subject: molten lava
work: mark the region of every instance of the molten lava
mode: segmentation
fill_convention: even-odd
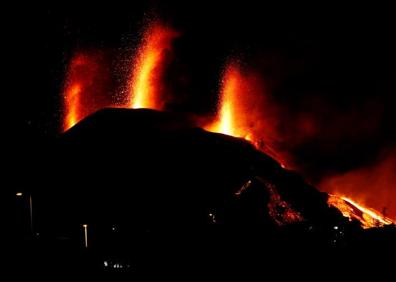
[[[89,63],[85,55],[78,55],[72,59],[70,64],[65,87],[64,94],[64,122],[63,127],[64,131],[65,131],[75,125],[79,120],[83,118],[81,111],[81,103],[82,81],[84,79],[81,79],[79,73],[81,69],[86,67]]]
[[[391,219],[386,217],[373,209],[367,208],[346,197],[329,194],[328,203],[331,206],[333,206],[340,210],[341,213],[350,220],[358,220],[363,228],[368,229],[366,228],[381,227],[387,225],[393,224]]]
[[[280,153],[273,149],[275,141],[276,123],[273,118],[274,107],[268,101],[260,76],[250,72],[243,71],[237,63],[231,62],[226,68],[222,78],[219,107],[217,116],[214,122],[205,127],[206,130],[245,139],[251,143],[257,148],[273,158],[279,162],[284,169],[286,162],[284,157]]]
[[[269,214],[274,221],[278,226],[281,226],[294,223],[301,222],[305,220],[301,214],[296,210],[292,208],[290,204],[283,200],[277,189],[275,185],[263,178],[258,176],[254,177],[254,181],[257,181],[263,185],[267,189],[269,196],[269,200],[267,204]],[[239,197],[249,189],[253,183],[253,181],[249,179],[235,194],[235,196]]]
[[[158,23],[151,24],[144,33],[141,45],[137,53],[134,63],[132,76],[129,87],[129,108],[147,108],[161,110],[164,104],[164,100],[160,97],[163,88],[161,82],[162,75],[165,68],[167,56],[171,52],[172,42],[173,39],[178,36],[178,33],[172,29],[164,26],[157,22]]]
[[[238,137],[242,137],[244,132],[238,132],[238,129],[236,127],[236,123],[238,116],[238,111],[236,107],[238,105],[238,101],[239,87],[241,83],[241,78],[240,74],[237,69],[232,65],[226,72],[224,77],[223,82],[221,93],[220,111],[220,115],[218,120],[208,128],[209,130],[221,133]]]
[[[81,94],[81,86],[78,82],[73,84],[66,91],[66,108],[68,108],[68,110],[65,117],[64,128],[65,131],[73,126],[80,120],[79,115],[79,97]]]
[[[322,191],[325,191],[331,194],[342,195],[354,199],[359,199],[359,203],[364,203],[364,206],[369,206],[379,211],[383,211],[384,214],[395,222],[396,222],[396,204],[394,200],[396,196],[395,184],[396,182],[396,151],[393,149],[388,149],[381,153],[380,157],[370,165],[346,172],[340,174],[330,175],[324,178],[318,185]]]
[[[110,85],[109,80],[110,76],[105,66],[99,63],[104,61],[104,57],[102,53],[98,52],[92,52],[90,53],[79,53],[72,58],[69,65],[64,87],[63,96],[64,109],[63,116],[63,131],[66,131],[88,115],[104,107],[112,105],[108,95],[111,92],[108,87]]]
[[[247,138],[249,136],[249,129],[243,127],[242,122],[244,118],[248,113],[243,112],[245,110],[241,104],[245,90],[247,90],[243,88],[247,85],[237,65],[231,64],[226,70],[223,78],[221,88],[222,86],[221,92],[219,116],[215,122],[206,128],[210,131],[221,133],[237,137]]]
[[[283,226],[282,225],[304,221],[304,219],[301,214],[297,211],[291,208],[291,206],[287,202],[283,200],[273,184],[267,184],[266,186],[268,190],[270,195],[270,199],[268,203],[269,214],[279,226]]]

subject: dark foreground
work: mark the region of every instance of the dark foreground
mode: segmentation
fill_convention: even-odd
[[[16,276],[34,273],[44,276],[54,272],[60,277],[64,274],[82,274],[116,277],[150,277],[199,273],[231,276],[237,273],[256,273],[264,277],[271,273],[304,277],[312,274],[312,269],[324,269],[322,275],[338,273],[342,269],[361,274],[363,269],[384,274],[391,270],[387,265],[395,260],[396,230],[394,226],[364,230],[358,224],[343,217],[339,211],[327,205],[327,195],[307,184],[295,173],[282,169],[279,164],[244,141],[223,135],[209,133],[191,126],[189,122],[179,116],[144,110],[122,110],[108,109],[91,116],[56,140],[47,140],[27,151],[23,161],[11,174],[15,189],[3,197],[8,216],[4,224],[6,237],[2,242],[8,267]]]

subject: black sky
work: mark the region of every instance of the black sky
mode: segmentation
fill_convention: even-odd
[[[337,139],[339,149],[334,156],[317,145],[323,139],[317,138],[294,148],[296,154],[312,169],[319,163],[328,169],[346,170],[362,163],[370,163],[383,147],[394,146],[396,138],[394,127],[396,120],[395,106],[396,84],[395,66],[396,62],[396,44],[394,40],[395,19],[388,7],[336,6],[302,6],[276,5],[246,1],[232,4],[213,1],[185,1],[180,3],[169,1],[131,1],[130,3],[82,4],[63,3],[49,6],[15,7],[9,10],[7,46],[11,48],[5,55],[10,64],[7,68],[9,88],[5,95],[11,95],[11,103],[5,106],[12,135],[11,141],[31,142],[56,135],[60,124],[60,93],[68,60],[76,50],[101,49],[110,52],[115,62],[128,53],[139,38],[138,34],[147,18],[158,17],[181,31],[182,35],[175,43],[175,61],[169,68],[168,82],[178,93],[178,98],[170,107],[174,110],[200,114],[212,112],[215,105],[219,79],[225,61],[231,57],[238,57],[246,66],[260,72],[271,87],[274,99],[284,106],[292,119],[294,113],[303,111],[314,112],[315,117],[322,111],[310,108],[326,105],[323,112],[331,117],[331,113],[337,110],[344,112],[357,112],[351,123],[365,123],[371,105],[374,113],[380,112],[378,126],[358,142],[354,139]],[[178,82],[182,74],[184,83]]]

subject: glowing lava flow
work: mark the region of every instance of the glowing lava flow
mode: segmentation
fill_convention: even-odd
[[[281,226],[283,225],[300,222],[305,220],[301,214],[297,211],[292,208],[290,204],[283,200],[278,191],[275,185],[261,177],[257,176],[253,179],[259,182],[264,185],[268,192],[270,197],[267,206],[271,217],[277,225]],[[239,197],[249,189],[253,184],[252,180],[248,180],[235,194],[235,196]]]
[[[389,225],[393,223],[392,220],[382,215],[378,212],[372,209],[366,208],[352,200],[346,197],[329,194],[328,204],[335,207],[340,210],[343,215],[351,220],[358,220],[361,224],[364,229],[376,227],[381,227],[385,225]]]
[[[129,87],[129,103],[128,107],[133,108],[147,108],[161,110],[164,103],[160,96],[162,88],[161,83],[161,77],[165,66],[167,53],[171,51],[172,40],[179,35],[173,30],[158,23],[155,23],[150,25],[144,34],[141,46],[138,51],[137,56],[134,62],[132,77]]]

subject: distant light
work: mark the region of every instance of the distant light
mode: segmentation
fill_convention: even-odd
[[[18,192],[17,191],[16,196],[20,197],[24,195],[23,194],[22,192]]]
[[[337,230],[338,230],[338,226],[334,226],[334,229]]]
[[[84,224],[82,225],[84,229],[84,242],[85,248],[88,248],[88,233],[87,224]]]
[[[210,219],[212,222],[212,223],[216,223],[216,218],[215,214],[211,213],[208,214],[208,215]]]
[[[108,262],[106,261],[104,261],[104,267],[108,267]]]

